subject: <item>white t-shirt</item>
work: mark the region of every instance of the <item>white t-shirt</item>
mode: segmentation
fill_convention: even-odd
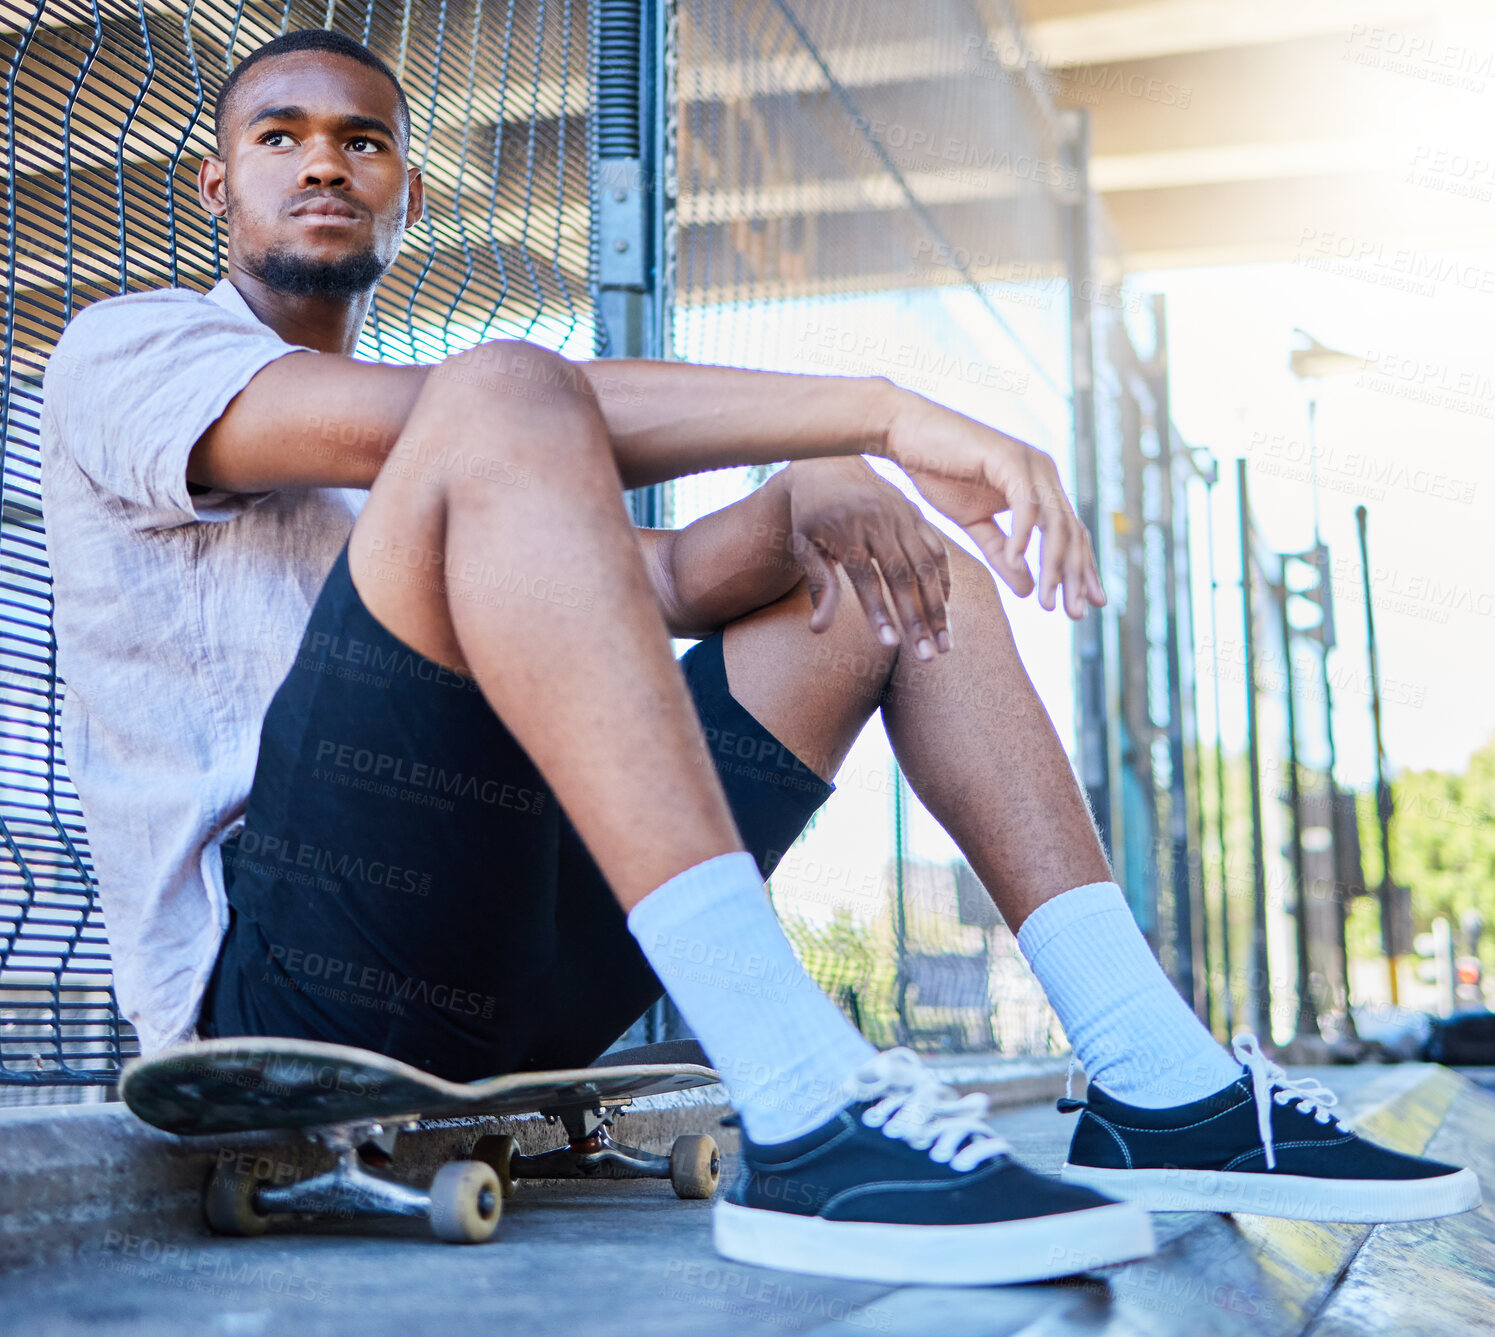
[[[43,513],[54,583],[59,672],[67,685],[61,723],[64,757],[80,796],[110,942],[118,998],[146,1053],[193,1037],[202,995],[228,922],[219,844],[242,825],[264,713],[295,656],[311,608],[368,494],[350,489],[285,489],[259,494],[189,493],[184,470],[193,445],[257,371],[278,357],[300,349],[260,322],[226,278],[206,294],[176,288],[106,299],[80,312],[66,328],[45,371],[40,432]]]

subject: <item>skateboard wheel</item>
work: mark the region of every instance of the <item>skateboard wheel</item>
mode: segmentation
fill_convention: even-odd
[[[670,1179],[676,1195],[682,1199],[708,1199],[714,1195],[720,1174],[720,1154],[717,1144],[711,1136],[704,1134],[686,1134],[675,1139],[670,1156]]]
[[[504,1198],[511,1198],[515,1191],[516,1183],[511,1172],[512,1158],[517,1152],[517,1143],[515,1138],[508,1134],[484,1135],[476,1142],[470,1155],[470,1160],[483,1162],[491,1167],[499,1178]]]
[[[498,1176],[491,1166],[481,1161],[468,1160],[448,1163],[438,1171],[430,1187],[430,1222],[433,1233],[440,1239],[454,1243],[479,1243],[491,1238],[498,1225],[502,1208],[502,1190]]]
[[[213,1170],[204,1197],[204,1213],[210,1229],[216,1234],[234,1236],[256,1236],[264,1233],[269,1226],[269,1217],[259,1212],[254,1203],[255,1192],[265,1181],[220,1165]]]

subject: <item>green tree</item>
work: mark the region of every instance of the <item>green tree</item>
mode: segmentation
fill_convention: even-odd
[[[1457,926],[1463,911],[1477,908],[1492,931],[1483,936],[1480,954],[1486,971],[1495,970],[1495,740],[1493,736],[1470,760],[1463,772],[1406,771],[1392,781],[1395,812],[1391,825],[1392,872],[1397,881],[1410,887],[1414,927],[1421,932],[1440,914]],[[1380,839],[1373,794],[1361,794],[1358,807],[1367,886],[1374,887],[1381,881]],[[1368,897],[1352,921],[1351,953],[1371,955],[1379,951],[1379,919]]]

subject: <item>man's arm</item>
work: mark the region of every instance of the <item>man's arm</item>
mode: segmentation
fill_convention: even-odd
[[[401,432],[432,367],[368,363],[333,354],[296,351],[262,367],[199,439],[188,458],[187,481],[235,492],[261,492],[286,487],[370,487]]]
[[[371,486],[423,387],[434,377],[483,371],[488,358],[511,376],[535,372],[585,378],[602,410],[624,485],[637,486],[723,466],[876,453],[900,465],[931,504],[963,527],[1006,583],[1022,597],[1038,589],[1041,606],[1052,609],[1062,584],[1066,609],[1074,619],[1105,600],[1087,533],[1067,500],[1052,459],[1020,441],[882,379],[801,376],[635,359],[570,365],[541,350],[507,342],[482,345],[434,368],[380,366],[330,354],[292,353],[262,368],[200,440],[188,461],[187,480],[235,491],[260,491],[289,486]],[[1024,556],[1036,528],[1042,535],[1037,583]],[[1005,530],[994,517],[1011,511]]]
[[[669,480],[693,472],[733,466],[883,452],[902,392],[885,378],[782,374],[677,362],[619,359],[576,364],[592,389],[605,420],[625,486],[635,487]]]
[[[720,467],[859,453],[876,447],[891,415],[894,387],[882,379],[797,376],[641,360],[622,360],[573,364],[594,393],[609,431],[624,486],[635,487]],[[363,362],[333,353],[290,353],[260,370],[200,439],[188,462],[187,479],[231,491],[265,491],[288,486],[371,487],[429,376],[445,374],[441,366],[400,366]],[[495,358],[539,360],[549,355],[501,344],[487,346]],[[486,350],[476,349],[464,356],[480,365]]]
[[[638,530],[653,583],[673,635],[702,637],[780,598],[806,578],[812,607],[809,626],[820,632],[831,626],[841,594],[835,567],[843,568],[875,633],[890,647],[904,638],[916,657],[927,658],[950,646],[945,601],[950,583],[948,559],[942,538],[906,497],[859,458],[794,461],[744,499],[705,516],[679,531]]]
[[[790,590],[805,573],[782,548],[789,517],[788,470],[780,470],[745,498],[700,518],[680,530],[641,529],[637,531],[651,579],[672,636],[700,638],[753,611],[775,601]]]

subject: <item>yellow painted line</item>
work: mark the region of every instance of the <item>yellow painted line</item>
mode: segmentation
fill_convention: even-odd
[[[1415,1155],[1422,1153],[1442,1123],[1460,1092],[1470,1085],[1469,1080],[1445,1068],[1435,1066],[1424,1079],[1405,1093],[1353,1121],[1357,1132],[1394,1150]]]

